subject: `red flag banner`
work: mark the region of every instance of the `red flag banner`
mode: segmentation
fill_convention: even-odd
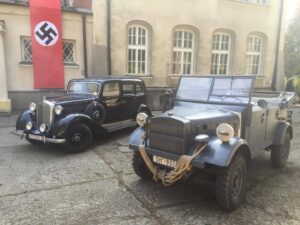
[[[64,74],[62,46],[62,27],[61,22],[62,18],[61,7],[61,0],[30,0],[31,37],[32,43],[33,62],[34,78],[34,89],[59,88],[64,88]]]

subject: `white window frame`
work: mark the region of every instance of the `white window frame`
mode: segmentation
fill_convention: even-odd
[[[223,32],[215,32],[213,35],[212,53],[212,58],[213,60],[213,55],[217,55],[218,59],[217,60],[217,73],[213,73],[216,75],[228,75],[230,70],[231,55],[232,43],[232,37],[229,33]],[[228,50],[216,49],[214,49],[215,44],[215,36],[217,35],[221,35],[221,37],[225,36],[229,37],[228,48]],[[225,54],[227,55],[227,59],[226,70],[225,74],[220,74],[221,60],[221,55],[225,55]],[[211,73],[212,71],[213,65],[213,61],[211,59]],[[220,47],[220,42],[219,45]],[[221,39],[222,41],[222,38]]]
[[[62,43],[63,57],[63,63],[66,64],[76,64],[76,42],[75,40],[63,39]],[[64,44],[72,44],[73,46],[73,61],[65,61],[65,55],[64,48]]]
[[[127,43],[128,47],[127,52],[127,73],[130,75],[145,75],[149,74],[148,68],[149,58],[148,56],[149,52],[149,31],[147,28],[147,27],[137,24],[132,24],[134,25],[130,25],[127,30]],[[135,59],[131,62],[135,63],[134,72],[129,71],[129,62],[130,64],[129,54],[130,50],[136,51],[135,52]],[[140,45],[138,41],[140,36],[139,35],[138,33],[139,29],[144,29],[145,31],[145,45]],[[134,29],[132,28],[136,28],[136,33],[133,35],[131,35],[135,40],[135,43],[137,44],[130,44],[129,42],[130,38],[130,29]],[[145,51],[145,61],[139,61],[139,53],[138,55],[139,50]],[[144,73],[140,72],[138,72],[139,70],[139,63],[145,63],[145,69]]]
[[[31,38],[27,36],[22,36],[20,37],[21,45],[21,62],[28,63],[32,63],[32,45]],[[31,51],[31,58],[30,60],[26,59],[24,58],[26,58],[25,55],[25,50],[24,41],[30,41]]]
[[[240,2],[255,4],[264,5],[269,5],[271,4],[271,0],[234,0]]]
[[[172,54],[172,64],[171,72],[172,70],[172,75],[181,75],[185,74],[186,75],[190,75],[194,73],[194,67],[195,43],[195,32],[193,31],[194,30],[181,28],[182,29],[176,29],[173,31],[172,40],[172,45],[173,49]],[[184,71],[184,65],[188,65],[186,64],[188,63],[184,62],[184,54],[187,53],[191,53],[191,64],[190,73],[189,73],[186,71]],[[178,64],[178,62],[175,62],[174,59],[174,52],[181,53],[179,67],[180,65],[180,69],[179,73],[175,73],[174,68],[174,64]],[[184,43],[186,39],[184,37],[185,33],[191,33],[192,35],[192,44],[191,48],[185,47],[184,48]],[[181,45],[183,47],[179,47],[175,46],[175,36],[176,32],[182,32]]]
[[[246,62],[246,73],[250,75],[256,75],[258,76],[262,74],[262,57],[264,45],[264,40],[262,36],[261,35],[253,34],[249,34],[247,38],[247,43]],[[260,51],[251,50],[250,51],[249,46],[250,44],[253,49],[255,48],[255,41],[250,43],[249,42],[250,38],[255,38],[260,39]],[[258,56],[259,57],[258,68],[257,74],[253,73],[253,67],[254,63],[253,62],[253,58],[254,56]],[[248,58],[251,57],[251,62],[252,63],[248,64]]]

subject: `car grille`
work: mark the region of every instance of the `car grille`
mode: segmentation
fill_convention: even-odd
[[[190,127],[187,121],[182,120],[170,117],[158,117],[151,119],[150,128],[150,147],[156,149],[164,151],[181,155],[185,153],[189,146],[190,141],[188,139],[190,131]]]
[[[38,128],[41,124],[45,124],[49,127],[50,127],[53,119],[53,109],[54,105],[49,102],[45,100],[43,101],[37,105],[37,124]]]

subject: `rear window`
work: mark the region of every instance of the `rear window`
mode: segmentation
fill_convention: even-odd
[[[123,90],[123,94],[126,95],[134,95],[135,93],[135,87],[133,83],[123,83],[122,86]]]
[[[145,93],[143,86],[141,84],[137,84],[136,87],[136,94],[139,95],[144,95]]]

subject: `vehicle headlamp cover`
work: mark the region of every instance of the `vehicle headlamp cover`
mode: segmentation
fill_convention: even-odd
[[[29,109],[32,113],[33,112],[36,110],[36,105],[33,101],[31,104],[30,102]]]
[[[234,134],[234,130],[232,126],[226,123],[222,123],[218,125],[216,129],[216,133],[219,139],[224,142],[228,142],[233,138]]]
[[[27,130],[31,130],[33,125],[32,124],[31,122],[27,122],[26,127]]]
[[[56,115],[60,115],[62,113],[63,109],[63,107],[59,105],[57,105],[54,107],[54,111]]]
[[[138,114],[136,118],[136,120],[139,126],[142,127],[143,127],[147,124],[149,116],[145,113],[143,112],[142,112]]]
[[[41,132],[45,132],[47,128],[48,127],[44,124],[41,124],[39,129],[40,129]]]

